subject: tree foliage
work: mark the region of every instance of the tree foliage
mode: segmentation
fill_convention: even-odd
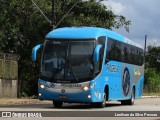
[[[148,46],[148,49],[146,57],[146,62],[145,77],[145,84],[147,88],[146,88],[148,92],[160,92],[160,45],[159,47],[153,46]]]
[[[40,12],[33,4],[30,0],[0,0],[0,48],[1,52],[9,53],[18,54],[20,55],[19,64],[19,87],[20,85],[19,91],[20,93],[25,92],[29,95],[36,94],[37,90],[37,83],[36,79],[39,72],[39,63],[34,64],[31,60],[31,51],[33,47],[38,43],[42,43],[45,36],[52,28],[52,27]],[[72,26],[92,26],[108,28],[108,29],[124,27],[128,32],[130,23],[124,16],[117,16],[110,10],[105,6],[99,3],[95,2],[97,0],[92,0],[88,2],[80,2],[77,4],[75,6],[64,19],[57,27]],[[76,0],[55,0],[55,8],[54,25],[56,25],[73,5],[78,1]],[[52,0],[48,1],[44,0],[34,0],[35,2],[49,19],[53,18],[51,10],[52,10]]]
[[[107,28],[109,29],[116,28],[124,27],[128,32],[129,30],[129,26],[131,23],[132,22],[128,20],[127,21],[125,17],[120,15],[116,15],[110,10],[105,6],[103,4],[95,2],[97,0],[91,0],[88,2],[80,2],[74,6],[74,7],[62,22],[58,27],[69,26],[93,26]],[[56,4],[57,5],[59,9],[57,9],[55,23],[59,23],[57,22],[60,21],[62,17],[66,12],[67,11],[69,11],[72,6],[78,1],[76,0],[60,0],[62,1],[57,1]]]
[[[153,46],[148,46],[148,52],[146,58],[146,60],[148,67],[155,68],[159,73],[160,71],[160,45],[159,47]]]

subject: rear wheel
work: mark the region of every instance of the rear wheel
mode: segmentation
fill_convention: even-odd
[[[124,105],[133,105],[135,100],[135,89],[132,89],[132,91],[131,98],[129,100],[125,100],[121,101],[121,104]]]
[[[133,88],[132,92],[131,99],[128,100],[128,105],[133,105],[135,100],[135,90]]]
[[[53,104],[55,108],[61,108],[63,104],[63,102],[55,101],[53,101]]]
[[[127,105],[127,100],[124,100],[122,101],[121,102],[122,105]]]

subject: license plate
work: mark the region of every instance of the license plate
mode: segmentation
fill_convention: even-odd
[[[60,95],[59,98],[62,99],[66,99],[68,97],[64,95]]]

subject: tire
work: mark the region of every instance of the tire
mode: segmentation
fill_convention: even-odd
[[[127,100],[124,100],[122,101],[121,102],[122,105],[127,105]]]
[[[53,104],[55,108],[61,108],[63,104],[63,102],[55,101],[53,101]]]
[[[135,99],[135,89],[132,89],[132,91],[131,98],[129,100],[125,100],[121,101],[121,104],[124,105],[134,105]]]
[[[102,102],[100,102],[96,103],[97,107],[100,108],[104,108],[106,104],[106,93],[104,93],[104,97]]]
[[[130,99],[126,102],[128,102],[128,105],[134,105],[135,99],[135,90],[133,88],[132,92],[131,99]]]

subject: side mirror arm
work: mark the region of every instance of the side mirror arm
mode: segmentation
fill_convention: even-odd
[[[99,60],[99,52],[102,46],[103,45],[97,45],[95,49],[94,50],[93,57],[93,61],[96,62]]]
[[[44,45],[42,44],[38,44],[40,45],[36,45],[32,50],[32,61],[35,62],[36,61],[37,51]]]

